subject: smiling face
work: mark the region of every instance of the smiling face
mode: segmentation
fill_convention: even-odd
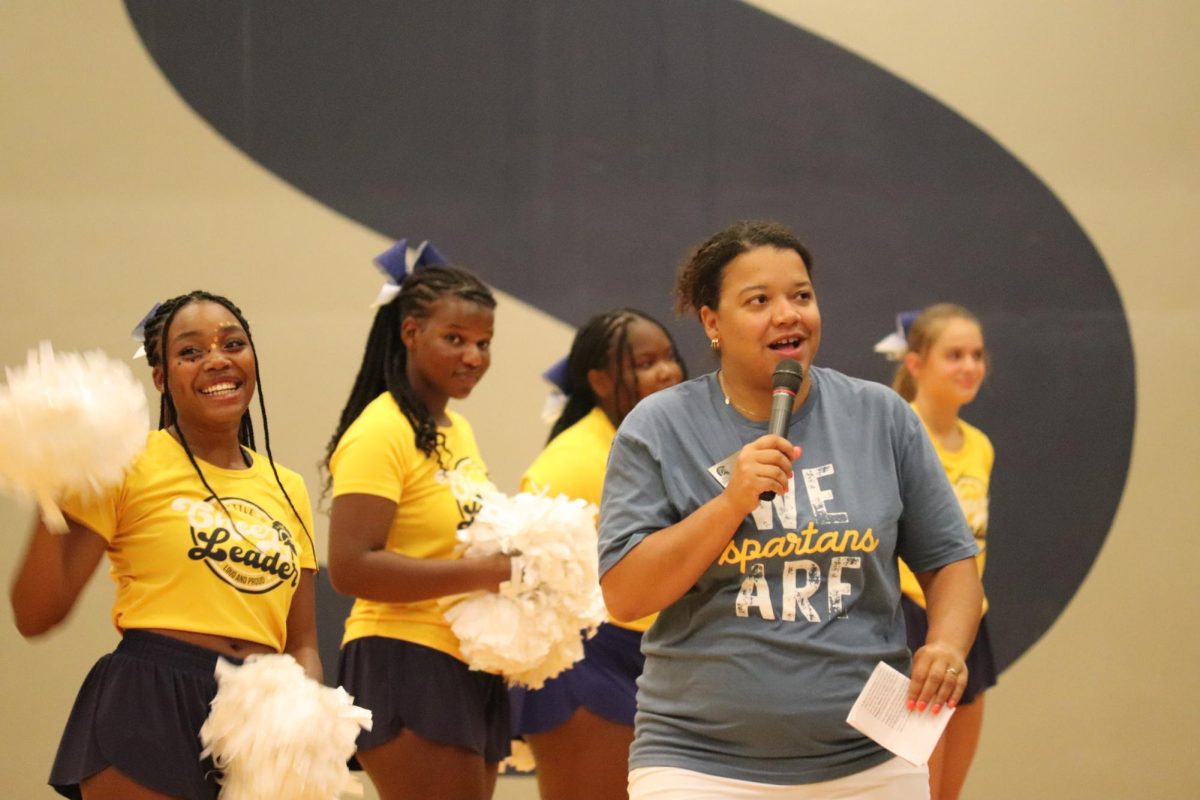
[[[918,401],[932,402],[955,410],[973,401],[986,375],[986,354],[981,327],[977,322],[961,317],[947,319],[924,353],[909,353],[906,357],[906,365],[915,380]]]
[[[233,313],[219,303],[201,300],[189,303],[177,311],[166,333],[166,344],[162,362],[167,365],[165,383],[163,366],[154,367],[154,382],[160,392],[168,387],[176,412],[176,423],[184,427],[205,428],[238,425],[254,394],[256,383],[255,359],[249,336]]]
[[[670,338],[658,324],[634,315],[625,330],[625,347],[609,353],[608,364],[602,369],[589,370],[588,379],[598,404],[615,424],[619,423],[639,401],[651,394],[679,383],[683,377],[683,371]]]
[[[814,288],[804,261],[795,250],[764,246],[741,253],[725,266],[716,309],[704,306],[699,311],[707,337],[718,340],[722,370],[728,383],[751,393],[761,391],[764,397],[769,395],[775,366],[786,357],[802,363],[806,377],[819,348],[821,331],[821,319]]]
[[[486,306],[449,294],[435,301],[430,307],[430,315],[424,318],[406,317],[401,324],[401,338],[407,350],[407,376],[413,388],[432,413],[440,414],[449,398],[465,399],[490,367],[490,349],[494,325],[494,311]]]

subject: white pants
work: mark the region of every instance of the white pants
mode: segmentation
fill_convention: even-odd
[[[929,800],[929,776],[927,767],[914,767],[899,757],[847,777],[815,783],[795,785],[775,785],[725,778],[673,767],[645,767],[632,770],[629,776],[629,800],[836,800],[853,798],[867,800]]]

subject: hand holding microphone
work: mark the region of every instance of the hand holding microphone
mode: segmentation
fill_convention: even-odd
[[[773,373],[772,401],[768,426],[768,435],[779,436],[786,439],[786,435],[794,401],[800,389],[804,378],[802,365],[794,359],[785,359],[780,361]],[[775,498],[775,492],[767,491],[760,494],[760,500],[769,502]]]
[[[735,504],[740,513],[750,513],[763,500],[770,501],[774,499],[777,490],[764,487],[779,487],[778,491],[786,491],[793,463],[799,456],[799,448],[790,445],[785,436],[793,404],[803,379],[802,366],[794,360],[785,360],[780,362],[774,374],[772,404],[767,433],[742,448],[737,455],[730,480],[726,487],[726,494]]]

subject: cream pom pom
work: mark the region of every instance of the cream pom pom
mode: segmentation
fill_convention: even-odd
[[[0,388],[0,486],[18,497],[31,498],[38,503],[49,529],[64,533],[68,528],[56,502],[69,495],[90,496],[120,482],[146,443],[149,427],[145,392],[126,365],[97,350],[85,353],[55,353],[46,341],[30,351],[25,368],[7,369],[7,385]]]
[[[514,739],[510,741],[511,755],[501,762],[499,771],[504,773],[511,772],[529,773],[536,769],[536,760],[529,745],[522,739]]]
[[[595,506],[560,495],[554,498],[524,492],[511,497],[493,490],[483,493],[480,510],[471,525],[458,533],[467,557],[492,555],[498,552],[513,555],[513,579],[502,584],[498,593],[482,592],[471,595],[443,612],[459,640],[463,655],[472,668],[503,674],[510,684],[520,684],[536,689],[583,657],[581,631],[592,633],[606,615],[599,587]]]
[[[330,800],[346,792],[361,797],[363,787],[347,768],[360,729],[371,730],[371,711],[353,705],[353,698],[340,687],[332,690],[309,678],[290,654],[250,655],[241,667],[219,658],[215,671],[219,688],[200,734],[204,757],[211,755],[216,766],[222,770],[220,800]]]

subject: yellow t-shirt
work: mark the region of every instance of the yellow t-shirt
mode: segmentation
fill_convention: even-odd
[[[330,460],[333,496],[364,494],[386,498],[398,503],[384,545],[387,551],[414,558],[447,560],[459,558],[456,532],[470,524],[479,509],[479,489],[488,479],[471,427],[461,415],[447,411],[451,424],[438,430],[445,437],[444,470],[436,457],[427,456],[416,447],[414,430],[389,393],[384,393],[371,402],[343,434]],[[414,642],[463,660],[458,640],[443,615],[437,599],[405,603],[389,603],[358,598],[345,624],[344,643],[367,636],[379,636]]]
[[[960,419],[958,423],[963,434],[963,446],[955,452],[945,451],[934,437],[930,438],[947,474],[979,549],[976,559],[981,577],[985,567],[990,475],[994,460],[994,450],[989,438],[979,429]],[[900,565],[901,591],[924,608],[925,599],[917,578],[902,560]],[[985,597],[982,612],[987,613],[988,603]]]
[[[232,523],[204,486],[179,442],[163,429],[150,433],[146,447],[121,485],[92,500],[70,499],[62,503],[64,513],[104,537],[117,591],[111,619],[118,630],[160,628],[232,637],[260,643],[282,652],[286,644],[288,612],[302,569],[317,569],[310,536],[312,528],[310,499],[301,476],[276,464],[280,479],[300,515],[299,520],[284,498],[266,457],[250,451],[252,466],[243,470],[224,469],[198,460],[205,478],[233,518]]]
[[[538,456],[522,478],[520,490],[533,492],[545,490],[551,495],[564,494],[599,506],[608,457],[616,431],[611,421],[601,408],[596,407],[588,414],[554,438]],[[610,618],[612,624],[644,633],[656,619],[657,613],[628,623],[619,622]]]

